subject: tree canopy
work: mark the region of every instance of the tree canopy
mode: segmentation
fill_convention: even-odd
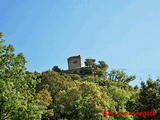
[[[30,75],[25,74],[25,65],[26,61],[25,58],[22,53],[17,54],[17,56],[14,52],[14,49],[12,45],[4,45],[4,41],[2,37],[2,33],[0,33],[0,39],[1,37],[0,44],[0,120],[8,120],[12,119],[13,120],[18,119],[22,119],[26,120],[31,119],[40,120],[42,114],[45,109],[45,107],[41,106],[35,98],[35,87],[38,82],[36,79],[31,79],[36,76],[32,75],[34,74],[28,74]]]
[[[108,64],[104,61],[98,61],[96,64],[96,60],[90,58],[85,60],[85,67],[80,70],[81,74],[75,73],[70,73],[55,66],[50,70],[45,71],[41,72],[29,72],[25,65],[27,61],[24,56],[23,53],[15,54],[13,45],[5,45],[5,40],[3,40],[3,35],[0,31],[0,120],[127,120],[136,120],[140,119],[144,120],[149,119],[160,119],[160,79],[155,80],[155,81],[150,78],[148,78],[146,82],[142,81],[140,87],[134,87],[128,84],[130,81],[134,80],[136,76],[132,75],[128,76],[124,71],[114,70],[108,71]],[[114,113],[118,113],[119,115],[110,115],[106,115],[106,111]],[[121,115],[119,114],[127,112],[133,113],[130,115]],[[155,115],[147,115],[147,112],[155,112]],[[134,115],[138,112],[142,112],[136,116]]]

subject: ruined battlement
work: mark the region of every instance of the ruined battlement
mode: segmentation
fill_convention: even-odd
[[[72,56],[68,58],[68,70],[78,69],[84,67],[85,66],[83,61],[82,60],[81,56],[79,55],[77,56]]]

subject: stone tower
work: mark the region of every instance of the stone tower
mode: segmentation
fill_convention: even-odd
[[[84,67],[84,63],[83,62],[80,55],[76,56],[73,56],[68,58],[68,69],[71,70],[80,68]]]

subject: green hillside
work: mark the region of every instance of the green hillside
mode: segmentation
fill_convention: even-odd
[[[104,61],[98,61],[97,64],[95,59],[86,59],[85,62],[86,68],[82,69],[83,75],[81,74],[71,73],[61,69],[57,66],[54,66],[53,69],[42,72],[28,72],[25,66],[26,62],[24,55],[22,53],[16,54],[14,52],[14,47],[11,45],[5,45],[5,41],[3,39],[3,35],[4,34],[0,33],[0,120],[149,120],[153,119],[156,120],[160,119],[160,79],[154,80],[148,78],[147,82],[141,82],[141,87],[133,86],[129,85],[129,82],[134,80],[136,76],[132,75],[128,75],[123,71],[118,70],[114,70],[108,71],[108,64]]]

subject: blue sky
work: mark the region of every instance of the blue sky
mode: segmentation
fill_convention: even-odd
[[[15,46],[16,53],[23,52],[28,62],[27,67],[29,71],[34,71],[36,70],[40,72],[50,69],[55,65],[57,65],[63,69],[67,69],[67,58],[71,56],[81,55],[83,59],[90,58],[95,58],[97,61],[102,60],[106,61],[110,68],[109,70],[114,69],[125,70],[128,75],[136,74],[137,79],[129,84],[135,85],[139,84],[141,79],[145,81],[149,75],[155,79],[160,75],[159,66],[160,68],[160,40],[160,0],[85,0],[0,0],[1,5],[0,10],[0,31],[4,33],[7,44],[11,44]]]

